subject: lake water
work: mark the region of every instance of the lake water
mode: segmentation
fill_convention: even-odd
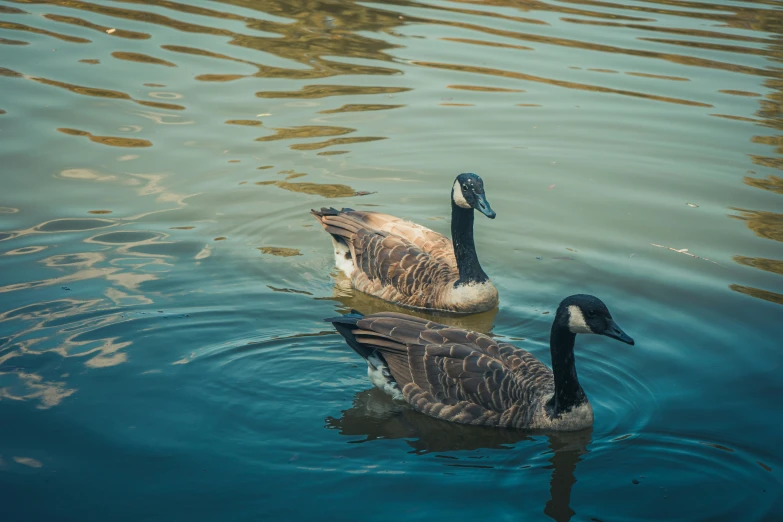
[[[0,13],[0,519],[5,521],[498,520],[783,520],[783,5],[780,1],[594,0],[313,1],[1,0]],[[476,316],[438,319],[513,341],[549,363],[548,334],[555,307],[564,296],[587,291],[603,299],[637,346],[631,347],[602,338],[579,338],[575,356],[581,382],[596,411],[593,430],[570,434],[522,433],[451,425],[408,411],[370,388],[364,364],[322,320],[353,308],[368,313],[392,307],[352,291],[335,273],[330,241],[308,209],[341,205],[391,213],[448,233],[450,184],[460,171],[482,174],[497,220],[475,218],[479,258],[500,290],[500,309]]]

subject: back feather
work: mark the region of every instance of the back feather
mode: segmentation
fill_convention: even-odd
[[[551,370],[527,352],[505,343],[498,343],[488,336],[436,323],[403,314],[386,312],[364,316],[349,313],[346,320],[330,319],[352,348],[365,358],[372,353],[380,354],[388,365],[392,375],[402,390],[406,401],[419,410],[437,417],[464,423],[495,425],[511,425],[524,426],[530,422],[536,405],[552,395],[554,388]]]

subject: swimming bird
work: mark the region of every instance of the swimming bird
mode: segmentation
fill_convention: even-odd
[[[451,192],[452,219],[451,224],[452,241],[440,234],[420,225],[393,216],[375,212],[328,208],[310,211],[332,237],[336,265],[350,280],[355,289],[404,307],[460,313],[475,313],[494,309],[498,303],[498,292],[479,263],[473,237],[474,208],[493,220],[496,215],[486,199],[482,178],[472,173],[462,173],[455,179]]]
[[[581,294],[568,297],[561,302],[555,315],[550,334],[551,370],[531,354],[508,343],[498,342],[489,336],[432,322],[405,314],[386,312],[364,316],[355,311],[345,315],[324,320],[332,323],[350,347],[367,361],[369,379],[377,387],[394,398],[405,401],[416,410],[443,420],[464,424],[511,428],[576,431],[593,425],[593,410],[578,380],[574,357],[576,334],[599,334],[633,345],[634,341],[614,321],[606,305],[594,296]]]

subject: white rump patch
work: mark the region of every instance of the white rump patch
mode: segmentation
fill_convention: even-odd
[[[350,250],[347,245],[339,242],[332,238],[334,248],[335,262],[335,266],[340,270],[348,277],[350,278],[355,268],[353,260],[351,256]]]
[[[575,305],[571,305],[568,307],[569,315],[569,329],[571,332],[576,334],[581,333],[585,333],[590,334],[594,333],[587,324],[580,308]]]
[[[465,198],[463,194],[459,180],[455,180],[453,187],[453,200],[456,205],[462,208],[466,208],[467,209],[472,208]]]
[[[389,370],[382,360],[372,354],[368,359],[368,378],[373,385],[394,399],[402,400],[403,396],[396,382],[391,379]]]

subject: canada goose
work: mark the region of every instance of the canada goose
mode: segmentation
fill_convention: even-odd
[[[499,427],[572,431],[590,427],[593,422],[593,410],[578,381],[573,352],[576,333],[592,333],[607,336],[631,345],[635,342],[616,325],[604,303],[591,295],[573,295],[563,300],[558,307],[551,330],[550,343],[552,371],[528,352],[507,343],[497,342],[488,336],[428,321],[404,314],[387,312],[364,316],[354,311],[344,316],[328,319],[351,347],[368,362],[368,378],[374,385],[393,397],[405,401],[415,409],[431,416],[458,423]]]
[[[482,178],[475,174],[465,173],[457,176],[451,191],[452,220],[451,227],[453,243],[444,236],[425,227],[390,215],[349,209],[323,208],[319,211],[311,210],[333,240],[336,266],[349,277],[354,288],[358,290],[404,307],[460,313],[475,313],[494,309],[498,303],[498,293],[479,263],[473,239],[474,207],[492,220],[496,215],[486,200]]]

